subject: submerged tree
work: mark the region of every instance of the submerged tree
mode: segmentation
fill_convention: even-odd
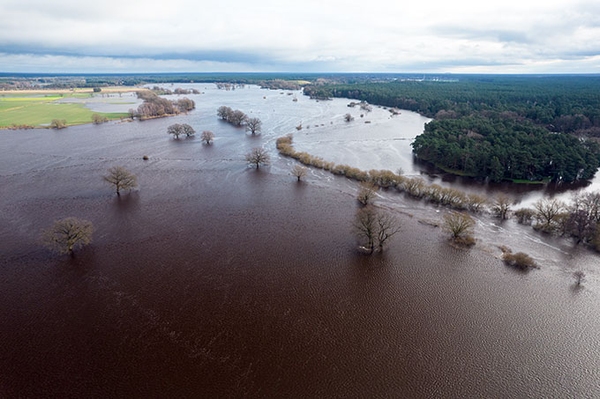
[[[239,110],[233,110],[228,116],[228,117],[227,121],[235,126],[242,126],[242,124],[248,119],[247,115],[243,112]]]
[[[527,254],[522,252],[518,252],[513,254],[510,250],[505,250],[507,251],[503,251],[502,259],[507,265],[518,268],[522,270],[528,270],[534,268],[538,268],[538,266],[532,257]]]
[[[258,118],[250,118],[246,120],[246,131],[250,131],[252,135],[254,135],[261,132],[262,128],[262,121]]]
[[[359,239],[366,244],[362,246],[370,255],[374,252],[376,248],[381,252],[387,240],[400,231],[400,225],[396,218],[389,214],[372,206],[366,206],[357,211],[353,225],[354,232]]]
[[[233,109],[227,106],[221,106],[217,109],[217,113],[218,117],[222,119],[227,121],[232,113],[233,113]]]
[[[491,209],[495,216],[503,220],[508,218],[508,214],[511,209],[511,201],[509,197],[503,194],[496,198],[491,207]]]
[[[585,279],[585,274],[583,271],[579,270],[573,273],[573,277],[575,278],[575,284],[578,286],[580,286]]]
[[[473,245],[475,241],[472,234],[472,230],[475,224],[474,220],[467,214],[463,212],[452,212],[444,215],[444,224],[442,228],[450,234],[453,241],[460,244],[469,245]]]
[[[297,177],[297,181],[300,182],[302,178],[306,176],[307,172],[307,168],[303,166],[299,165],[295,165],[292,169],[292,171],[291,172],[293,176]]]
[[[115,166],[108,169],[108,175],[103,176],[103,179],[110,184],[115,186],[117,195],[120,195],[120,191],[130,189],[137,187],[137,180],[136,176],[125,168],[121,166]]]
[[[205,130],[205,131],[202,132],[201,136],[201,140],[207,144],[211,144],[214,140],[215,136],[213,132]]]
[[[256,147],[251,150],[245,157],[246,161],[250,164],[256,166],[257,170],[261,165],[267,165],[270,161],[270,157],[265,149],[260,147]]]
[[[541,199],[533,204],[536,211],[535,216],[537,223],[535,227],[546,232],[551,232],[557,230],[559,226],[559,216],[563,213],[566,208],[564,203],[556,199]]]
[[[195,130],[191,125],[187,124],[182,124],[182,132],[187,136],[185,137],[190,137],[194,135],[195,135],[196,131]]]
[[[361,186],[357,195],[357,199],[361,204],[365,206],[370,204],[376,195],[377,188],[378,187],[371,183],[365,182],[361,184]]]
[[[67,218],[55,221],[53,225],[42,233],[42,243],[49,249],[59,253],[74,255],[74,250],[90,243],[92,238],[93,230],[93,226],[91,222],[73,217],[67,217]]]
[[[173,135],[178,140],[179,136],[184,134],[188,137],[193,136],[195,133],[195,129],[194,131],[193,127],[188,124],[182,124],[176,123],[171,125],[167,127],[167,132],[169,135]]]

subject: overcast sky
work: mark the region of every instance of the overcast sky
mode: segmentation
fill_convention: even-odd
[[[420,0],[416,1],[386,0],[357,1],[351,0],[164,0],[0,0],[0,72],[211,72],[216,71],[349,72],[516,73],[600,73],[600,0]]]

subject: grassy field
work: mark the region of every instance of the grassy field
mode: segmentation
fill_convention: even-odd
[[[41,127],[48,126],[53,119],[66,120],[67,125],[73,125],[91,123],[94,112],[87,108],[82,104],[70,104],[57,103],[58,100],[71,97],[76,98],[88,98],[92,95],[90,90],[58,91],[30,91],[0,92],[0,129],[15,126],[24,126]],[[100,113],[110,120],[118,119],[128,116],[127,113]]]

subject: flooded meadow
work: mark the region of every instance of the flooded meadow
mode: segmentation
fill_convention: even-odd
[[[0,363],[0,397],[348,397],[477,398],[566,397],[591,398],[600,396],[600,284],[597,254],[560,237],[548,237],[512,220],[503,221],[476,214],[475,246],[468,250],[454,248],[438,226],[446,209],[411,199],[393,190],[379,190],[375,203],[398,217],[402,228],[382,254],[360,255],[351,226],[357,207],[357,182],[313,168],[301,183],[289,173],[296,161],[278,155],[274,140],[292,132],[296,150],[362,169],[402,169],[406,176],[422,176],[426,181],[492,196],[503,191],[524,205],[546,196],[569,197],[570,190],[492,185],[453,179],[413,160],[409,144],[429,119],[405,110],[396,116],[375,105],[370,113],[346,105],[352,100],[315,101],[297,92],[262,90],[252,85],[226,92],[208,84],[193,84],[202,94],[190,95],[197,108],[186,115],[153,120],[78,126],[60,130],[0,131]],[[95,229],[92,243],[71,257],[52,254],[40,244],[40,232],[57,219],[69,216],[91,220]],[[253,136],[218,119],[215,111],[222,104],[262,119],[263,133]],[[120,164],[138,176],[139,188],[119,196],[101,179],[109,167]],[[530,254],[541,267],[525,273],[505,266],[501,259],[500,245]],[[173,123],[190,123],[198,133],[208,129],[216,134],[213,145],[204,145],[199,137],[172,139],[166,129]],[[254,147],[266,148],[272,163],[257,170],[247,166],[243,156]],[[581,287],[574,286],[573,271],[584,270],[587,279]],[[600,187],[596,179],[584,190]],[[353,122],[343,120],[346,113],[353,114]]]

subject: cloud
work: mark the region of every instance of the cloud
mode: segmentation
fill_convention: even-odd
[[[540,0],[491,0],[487,2],[425,0],[410,3],[376,0],[366,3],[335,0],[292,2],[284,0],[223,0],[209,4],[188,0],[148,3],[131,0],[105,0],[101,2],[85,0],[4,0],[0,6],[4,21],[0,26],[0,52],[4,53],[2,69],[13,72],[42,68],[39,72],[81,68],[82,72],[92,71],[137,72],[160,71],[203,71],[213,70],[268,71],[320,71],[445,72],[474,68],[488,72],[531,70],[537,65],[541,70],[555,72],[584,71],[593,73],[600,48],[600,5],[594,1]]]

